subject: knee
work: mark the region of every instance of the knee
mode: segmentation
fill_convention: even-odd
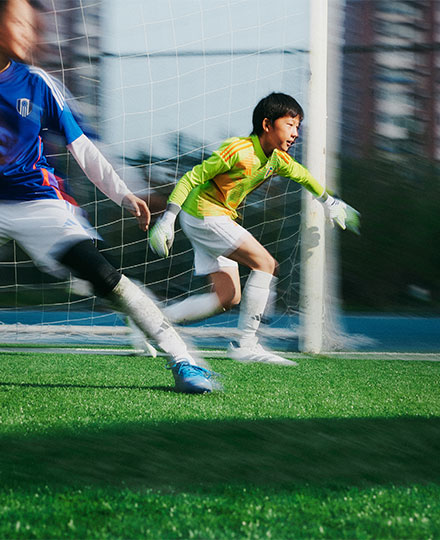
[[[121,279],[121,275],[103,256],[94,245],[91,240],[83,240],[72,246],[60,257],[59,262],[64,265],[76,276],[92,284],[95,293],[99,296],[106,296],[114,289]]]
[[[275,276],[278,271],[278,266],[279,266],[277,262],[271,255],[267,254],[267,256],[262,260],[261,260],[258,268],[254,268],[252,269],[257,270],[268,273]]]

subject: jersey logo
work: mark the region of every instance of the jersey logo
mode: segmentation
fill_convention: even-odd
[[[273,174],[274,170],[275,169],[271,166],[269,166],[266,170],[264,177],[264,180],[268,179],[267,178]]]
[[[26,118],[31,113],[32,109],[32,104],[29,98],[21,98],[17,99],[16,106],[16,108],[18,112],[22,117]]]

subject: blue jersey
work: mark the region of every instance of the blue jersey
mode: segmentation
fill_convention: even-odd
[[[53,198],[64,198],[60,184],[45,157],[41,132],[46,128],[57,132],[64,136],[68,145],[84,134],[74,118],[56,82],[43,70],[11,61],[10,67],[0,74],[0,200],[29,200]]]

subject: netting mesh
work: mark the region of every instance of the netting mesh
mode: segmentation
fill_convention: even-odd
[[[129,186],[149,203],[154,218],[163,210],[168,195],[181,175],[215,150],[226,137],[249,135],[253,108],[260,99],[272,91],[288,92],[306,107],[308,79],[307,31],[297,26],[300,19],[307,29],[307,3],[277,0],[273,5],[263,1],[249,2],[241,0],[170,2],[137,1],[41,0],[41,41],[32,61],[47,70],[65,86],[69,103],[86,133],[95,139],[103,152]],[[94,297],[76,295],[70,284],[40,273],[15,243],[11,242],[0,248],[0,340],[30,340],[28,324],[33,325],[38,340],[47,339],[53,326],[59,326],[51,335],[78,336],[79,341],[94,341],[102,334],[101,342],[124,341],[127,334],[121,319],[108,312],[108,307]],[[117,268],[150,288],[160,301],[176,300],[206,289],[205,280],[194,276],[191,246],[178,227],[171,257],[161,261],[148,249],[145,234],[138,230],[135,220],[97,191],[67,154],[63,142],[54,134],[44,133],[46,149],[59,175],[68,179],[74,195],[103,239],[99,247]],[[243,224],[274,256],[280,265],[275,318],[290,329],[298,308],[299,268],[299,223],[300,199],[298,185],[283,178],[274,178],[249,196],[240,212]],[[207,321],[212,326],[233,326],[237,314],[232,312],[220,320]],[[294,156],[301,161],[302,145],[301,139],[294,150]]]

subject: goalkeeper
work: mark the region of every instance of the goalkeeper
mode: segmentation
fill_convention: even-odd
[[[207,159],[185,174],[177,183],[168,200],[167,209],[150,232],[150,247],[160,256],[167,257],[174,238],[174,224],[178,214],[182,229],[191,242],[194,252],[195,272],[199,275],[209,275],[213,292],[193,296],[167,307],[164,311],[172,322],[181,323],[205,318],[229,309],[241,302],[238,326],[240,332],[238,341],[229,343],[228,353],[231,358],[243,362],[259,362],[294,366],[296,364],[266,350],[258,343],[257,331],[268,300],[277,264],[268,251],[245,229],[234,221],[238,216],[237,209],[247,195],[274,175],[280,175],[301,184],[321,202],[329,220],[342,228],[358,232],[359,214],[345,203],[329,194],[304,167],[295,161],[287,152],[296,140],[303,117],[303,110],[293,97],[281,93],[272,93],[259,102],[253,112],[253,133],[248,137],[234,137],[227,140]],[[241,299],[239,268],[240,263],[251,270]]]
[[[25,64],[36,42],[37,27],[35,11],[28,0],[0,0],[0,233],[0,244],[12,239],[16,241],[41,269],[63,279],[71,273],[91,284],[96,294],[104,298],[116,309],[127,314],[146,335],[156,340],[158,346],[171,357],[168,367],[172,370],[177,390],[192,393],[210,392],[212,388],[209,371],[196,365],[185,344],[153,302],[127,278],[116,271],[99,252],[92,241],[91,226],[79,217],[76,206],[66,199],[59,179],[47,162],[43,149],[42,130],[51,129],[64,136],[68,149],[90,180],[114,202],[129,210],[137,218],[140,229],[147,231],[150,219],[150,212],[145,202],[132,193],[91,141],[85,135],[74,118],[56,82],[44,71]]]

